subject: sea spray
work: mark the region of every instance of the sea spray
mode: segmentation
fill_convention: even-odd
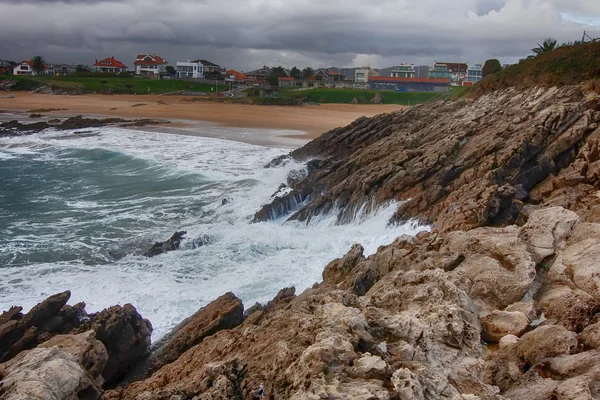
[[[280,288],[294,285],[299,292],[319,281],[323,268],[329,261],[346,253],[354,243],[362,243],[367,255],[403,234],[413,234],[425,228],[412,224],[387,226],[398,204],[391,203],[368,214],[362,212],[349,224],[339,225],[333,213],[315,218],[310,223],[279,220],[251,224],[253,213],[267,202],[292,169],[302,168],[292,164],[277,168],[262,168],[266,163],[287,150],[209,138],[172,135],[101,127],[83,135],[77,132],[46,133],[0,141],[0,163],[3,172],[0,181],[0,310],[16,304],[29,308],[50,294],[68,289],[72,291],[72,302],[86,301],[88,311],[96,311],[114,304],[132,303],[154,326],[154,340],[183,319],[226,291],[232,291],[248,305],[270,300]],[[188,231],[180,250],[148,258],[141,255],[153,242],[165,240],[178,230]],[[212,239],[200,247],[194,241],[204,237]]]

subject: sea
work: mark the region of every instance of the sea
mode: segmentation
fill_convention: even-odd
[[[428,228],[414,223],[388,224],[398,204],[387,204],[370,214],[359,212],[351,224],[337,225],[334,215],[324,215],[309,222],[286,222],[286,218],[252,224],[253,214],[267,203],[291,170],[303,170],[304,164],[292,163],[276,168],[263,168],[267,162],[291,150],[290,145],[259,145],[216,137],[208,137],[107,127],[93,129],[62,131],[49,130],[33,135],[0,139],[0,311],[15,305],[22,305],[25,311],[52,294],[67,290],[72,292],[70,305],[84,300],[87,312],[96,312],[113,305],[131,303],[154,326],[153,339],[158,339],[181,321],[226,292],[231,291],[243,300],[245,306],[267,302],[283,287],[295,286],[298,293],[320,281],[323,269],[328,262],[343,255],[356,243],[363,244],[367,256],[404,233],[412,235]],[[187,232],[180,249],[150,258],[143,255],[155,242],[167,240],[174,232],[182,230]],[[227,129],[227,138],[277,136],[285,132],[215,127],[214,131]]]

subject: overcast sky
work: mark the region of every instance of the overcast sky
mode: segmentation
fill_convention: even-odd
[[[326,67],[331,66],[349,67],[369,65],[375,68],[382,68],[405,62],[421,65],[430,65],[435,61],[449,61],[482,62],[489,58],[498,58],[504,63],[513,63],[530,53],[530,49],[550,35],[561,42],[580,40],[585,29],[600,37],[600,0],[335,0],[63,0],[0,0],[0,59],[19,61],[41,54],[49,62],[70,62],[90,65],[97,59],[114,56],[131,68],[136,53],[157,53],[173,63],[190,58],[206,59],[226,67],[246,71],[265,65]]]

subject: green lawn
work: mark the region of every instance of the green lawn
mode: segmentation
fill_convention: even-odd
[[[370,100],[375,96],[378,91],[371,90],[351,89],[336,89],[318,88],[303,91],[285,90],[280,92],[281,98],[307,97],[306,101],[318,103],[351,103],[355,96],[361,104],[370,104]],[[441,93],[423,92],[405,92],[381,91],[383,98],[383,104],[415,105],[445,97],[446,95]]]
[[[44,85],[51,85],[56,88],[71,89],[82,88],[85,93],[105,93],[110,92],[114,93],[145,94],[158,94],[184,90],[198,92],[211,92],[211,87],[214,92],[214,85],[186,81],[174,80],[158,80],[145,78],[111,77],[77,77],[73,76],[59,77],[55,77],[35,76],[31,77],[17,76],[0,77],[0,79],[13,79],[20,82],[13,90],[31,90]],[[219,92],[227,89],[223,81],[218,87]]]

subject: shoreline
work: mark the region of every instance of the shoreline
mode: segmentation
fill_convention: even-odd
[[[0,111],[39,113],[48,118],[67,117],[76,115],[130,118],[148,118],[168,120],[174,123],[164,131],[176,131],[181,134],[194,135],[194,129],[206,127],[209,122],[218,129],[223,127],[252,129],[254,134],[261,130],[283,131],[277,136],[284,137],[297,143],[305,143],[332,129],[346,125],[363,116],[369,116],[405,109],[403,105],[368,105],[332,104],[297,106],[274,106],[252,105],[214,102],[191,96],[129,95],[58,95],[36,94],[24,92],[0,92]],[[55,111],[38,112],[41,109],[54,109]],[[15,98],[1,98],[11,93]],[[236,139],[233,135],[229,139]]]

